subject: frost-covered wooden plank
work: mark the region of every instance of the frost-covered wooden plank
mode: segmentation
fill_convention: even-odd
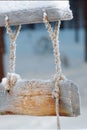
[[[3,83],[0,84],[0,114],[20,114],[25,115],[42,116],[49,116],[56,115],[55,108],[55,104],[54,100],[52,96],[52,94],[54,87],[55,84],[53,80],[46,80],[48,81],[42,80],[34,80],[30,81],[26,80],[19,80],[16,85],[12,88],[10,92],[8,92],[4,90],[5,84]],[[66,80],[61,80],[59,83],[60,90],[59,111],[60,116],[77,116],[80,114],[80,110],[79,95],[77,85],[75,85],[72,81]]]
[[[7,15],[9,18],[11,26],[12,25],[24,24],[33,23],[38,23],[43,22],[43,11],[45,10],[47,12],[49,19],[49,21],[57,21],[58,19],[61,20],[68,20],[72,19],[73,15],[72,17],[72,12],[69,7],[69,2],[68,0],[64,1],[59,0],[61,1],[0,1],[0,26],[5,26],[5,16]]]

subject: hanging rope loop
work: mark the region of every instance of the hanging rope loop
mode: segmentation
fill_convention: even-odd
[[[9,22],[8,16],[6,16],[5,20],[8,36],[9,34],[10,44],[10,58],[9,69],[10,73],[15,73],[15,66],[16,52],[16,44],[15,43],[21,27],[21,25],[18,25],[16,28],[15,32],[13,33],[11,28]]]
[[[19,32],[21,28],[21,25],[18,25],[16,28],[15,32],[13,32],[10,26],[9,20],[7,15],[5,18],[5,20],[7,32],[9,36],[10,42],[10,53],[9,60],[10,58],[9,63],[9,73],[7,75],[7,81],[6,82],[7,86],[6,84],[5,89],[9,90],[9,88],[10,90],[12,86],[13,87],[16,83],[20,76],[16,74],[15,73],[15,67],[16,53],[16,44],[15,43],[18,36]]]
[[[43,17],[43,22],[44,22],[47,29],[51,38],[53,45],[53,49],[55,60],[56,74],[54,76],[55,83],[55,87],[52,94],[55,100],[56,113],[57,117],[57,129],[60,130],[60,126],[59,113],[59,95],[60,97],[59,91],[60,93],[59,84],[59,80],[64,79],[65,78],[62,73],[61,68],[60,54],[59,49],[59,39],[58,41],[59,33],[60,25],[60,21],[57,21],[55,25],[55,29],[53,30],[50,23],[49,22],[48,17],[46,13],[47,12],[44,12]]]
[[[61,74],[61,63],[60,59],[59,46],[58,40],[59,32],[60,25],[60,21],[56,22],[55,28],[54,32],[53,30],[50,23],[49,22],[48,17],[45,11],[44,13],[43,20],[48,31],[51,38],[53,44],[53,48],[55,60],[56,72],[59,78]]]

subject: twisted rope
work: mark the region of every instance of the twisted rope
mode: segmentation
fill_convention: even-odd
[[[58,41],[59,33],[60,25],[60,21],[56,22],[55,28],[53,32],[53,30],[50,23],[49,22],[48,17],[46,13],[47,12],[44,12],[43,17],[43,22],[44,22],[47,29],[51,38],[53,45],[53,50],[55,59],[56,73],[55,78],[54,76],[55,82],[55,88],[53,92],[53,96],[55,99],[55,104],[57,119],[57,129],[60,130],[61,128],[60,127],[59,112],[59,80],[64,79],[64,76],[62,75],[61,68],[60,54],[59,49],[59,39]]]
[[[7,16],[6,16],[5,20],[8,36],[9,34],[10,44],[10,55],[9,68],[10,73],[14,73],[15,71],[15,66],[16,52],[16,44],[15,43],[21,27],[21,25],[18,25],[16,28],[15,32],[13,33],[9,23],[9,20]]]
[[[9,36],[10,42],[10,53],[9,60],[10,58],[9,63],[9,72],[7,76],[7,88],[5,89],[9,89],[16,84],[17,80],[19,76],[17,74],[13,74],[15,73],[15,67],[16,53],[16,44],[15,43],[18,35],[21,28],[21,25],[18,25],[16,28],[15,32],[12,32],[12,29],[11,29],[8,17],[7,15],[5,18],[5,20],[7,32]]]

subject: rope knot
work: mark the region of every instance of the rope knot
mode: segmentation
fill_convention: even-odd
[[[11,89],[15,86],[17,82],[20,78],[21,77],[17,74],[15,74],[15,67],[16,53],[16,44],[15,43],[18,35],[21,28],[21,25],[19,25],[17,26],[15,31],[13,32],[10,26],[10,24],[8,16],[6,16],[5,19],[6,26],[8,35],[9,35],[10,43],[10,52],[9,61],[10,59],[9,64],[9,72],[11,72],[7,74],[7,78],[3,78],[2,80],[2,84],[4,88],[4,90],[5,90],[9,93]]]
[[[52,95],[55,100],[56,98],[59,99],[59,90],[57,89],[53,89]]]
[[[56,81],[63,80],[67,79],[64,74],[60,73],[62,74],[60,74],[56,72],[57,73],[53,76],[53,80]]]
[[[7,78],[3,78],[2,80],[2,84],[4,88],[4,90],[8,92],[9,93],[16,84],[19,79],[21,79],[19,75],[14,73],[8,73],[7,76]]]

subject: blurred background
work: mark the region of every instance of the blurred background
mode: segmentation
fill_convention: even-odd
[[[79,88],[81,103],[81,114],[79,117],[75,118],[70,118],[60,117],[61,123],[61,127],[64,129],[87,129],[87,76],[87,1],[85,0],[70,0],[71,8],[73,11],[74,19],[70,21],[65,21],[61,23],[60,35],[59,39],[60,43],[60,47],[61,59],[62,70],[66,77],[73,80],[74,81],[78,84]],[[50,40],[49,36],[44,24],[32,24],[28,25],[23,25],[19,36],[16,43],[17,44],[16,63],[16,73],[20,74],[22,78],[30,79],[35,78],[39,78],[46,79],[51,77],[55,72],[54,60],[52,44]],[[39,117],[19,116],[0,116],[0,129],[42,129],[44,128],[49,129],[56,129],[56,117]],[[7,34],[5,28],[0,27],[0,81],[6,75],[9,70],[9,39]],[[52,26],[54,26],[54,23],[52,23]]]

